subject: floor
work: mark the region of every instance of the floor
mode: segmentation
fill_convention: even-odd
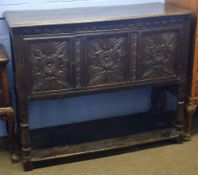
[[[23,172],[22,168],[21,163],[15,164],[11,164],[8,153],[5,151],[0,151],[0,175],[24,175],[64,175],[133,175],[131,174],[140,175],[198,175],[198,117],[195,118],[194,127],[192,141],[181,144],[174,144],[164,145],[159,147],[155,147],[124,154],[91,160],[84,161],[67,164],[58,165],[45,168],[36,169],[30,172]]]

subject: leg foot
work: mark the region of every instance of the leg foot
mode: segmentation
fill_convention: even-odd
[[[174,141],[179,144],[182,144],[184,140],[184,136],[181,134],[176,138],[175,137]]]
[[[31,161],[23,161],[23,165],[24,171],[32,171],[33,169],[33,165]]]

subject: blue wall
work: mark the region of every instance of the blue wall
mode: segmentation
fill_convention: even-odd
[[[148,98],[150,93],[150,89],[140,89],[133,91],[125,91],[105,94],[76,97],[67,99],[59,100],[43,101],[31,102],[30,107],[30,128],[36,128],[42,126],[42,127],[52,125],[56,125],[64,123],[70,123],[90,120],[95,119],[104,118],[114,116],[121,116],[125,114],[135,113],[147,110],[150,105]]]
[[[34,101],[29,104],[29,123],[31,128],[38,128],[55,125],[66,123],[70,123],[90,120],[95,119],[104,118],[114,116],[119,116],[127,114],[142,112],[148,110],[150,106],[150,96],[151,88],[143,89],[142,88],[137,90],[124,91],[111,93],[77,97],[70,98],[61,100],[39,101]],[[35,3],[34,6],[27,0],[20,4],[18,0],[13,3],[14,0],[8,0],[6,1],[0,1],[0,18],[2,15],[3,11],[13,9],[21,9],[44,8],[57,7],[58,9],[61,4],[61,7],[86,6],[84,5],[88,3],[83,3],[84,0],[73,0],[73,4],[70,2],[56,1],[56,3],[52,1],[42,0],[36,0],[31,3]],[[117,0],[113,1],[109,0],[88,0],[90,1],[89,5],[100,5],[121,4],[134,3],[159,2],[163,2],[163,0]],[[7,25],[2,17],[0,20],[0,43],[4,44],[8,53],[9,57],[11,58],[9,37]],[[13,98],[14,96],[13,85],[12,70],[11,59],[8,65],[10,89]],[[6,135],[4,123],[0,121],[0,136]],[[169,104],[169,108],[173,108],[175,103],[175,99],[168,94]]]

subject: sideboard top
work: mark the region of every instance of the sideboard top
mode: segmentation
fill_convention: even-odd
[[[93,22],[98,22],[111,21],[127,19],[133,19],[142,17],[142,18],[162,16],[171,16],[183,14],[189,14],[192,12],[188,10],[168,5],[164,5],[163,3],[149,3],[147,4],[125,5],[118,6],[96,7],[92,7],[70,8],[66,9],[46,10],[40,10],[12,11],[8,11],[4,13],[4,15],[8,23],[9,27],[14,28],[22,27],[39,26],[49,25],[64,24],[88,23]]]

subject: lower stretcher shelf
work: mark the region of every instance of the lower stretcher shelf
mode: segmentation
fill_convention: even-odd
[[[32,161],[35,167],[39,167],[45,165],[54,164],[62,162],[69,162],[107,155],[122,152],[135,146],[147,143],[150,143],[158,141],[168,140],[180,137],[180,133],[170,124],[166,122],[169,118],[174,118],[174,113],[168,112],[163,116],[160,116],[160,118],[149,116],[149,113],[144,113],[128,116],[116,117],[108,119],[103,119],[74,124],[70,124],[42,129],[34,130],[31,131],[32,137],[33,142]]]

